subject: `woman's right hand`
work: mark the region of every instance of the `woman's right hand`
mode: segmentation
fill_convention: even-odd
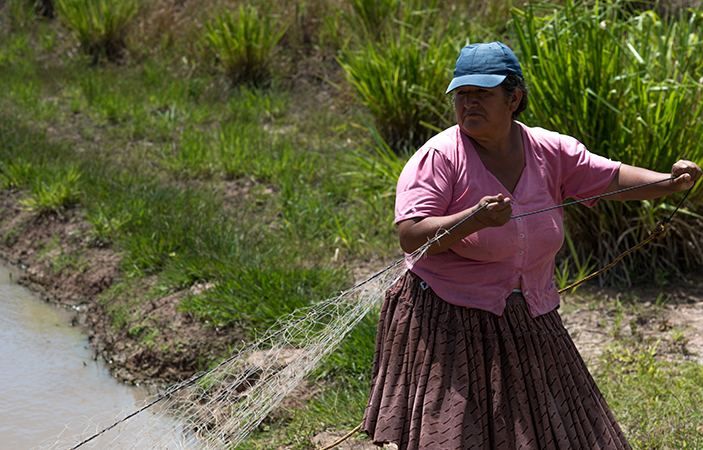
[[[500,227],[507,223],[512,215],[512,210],[510,198],[505,198],[502,193],[495,196],[487,196],[482,198],[478,203],[477,208],[486,205],[484,208],[479,210],[474,216],[479,223],[485,227]]]
[[[399,238],[401,246],[406,253],[411,253],[445,231],[451,229],[453,230],[437,241],[428,249],[427,254],[436,254],[446,250],[467,236],[486,227],[500,227],[509,221],[512,211],[510,199],[501,194],[493,196],[487,196],[482,198],[479,203],[465,210],[450,216],[417,218],[408,219],[399,223]],[[472,215],[470,219],[463,221],[466,217]],[[462,223],[455,228],[452,228],[460,222]],[[485,203],[485,207],[479,210]]]

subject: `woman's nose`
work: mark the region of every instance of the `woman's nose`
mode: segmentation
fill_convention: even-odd
[[[472,95],[464,94],[456,97],[459,101],[461,105],[462,104],[466,107],[470,106],[475,103],[476,103],[476,97]]]

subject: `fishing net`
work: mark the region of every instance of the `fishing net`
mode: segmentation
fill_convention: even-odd
[[[258,339],[215,367],[144,401],[141,405],[105,413],[95,417],[78,419],[68,423],[60,435],[34,448],[54,450],[99,448],[104,449],[214,449],[235,448],[254,430],[281,400],[292,392],[339,344],[342,340],[370,310],[378,305],[386,290],[406,272],[406,259],[415,260],[423,254],[425,246],[413,255],[398,261],[352,288],[314,306],[301,310],[281,319]]]
[[[229,449],[237,447],[287,395],[335,349],[344,338],[370,310],[378,304],[387,289],[407,271],[406,261],[411,264],[424,254],[428,247],[485,207],[487,202],[446,231],[439,230],[436,237],[415,252],[335,297],[281,319],[257,340],[212,369],[171,388],[165,393],[146,400],[141,406],[69,422],[59,436],[34,448],[47,450],[104,449]],[[664,181],[654,182],[511,217],[515,218],[538,213]],[[685,196],[656,234],[663,234],[666,225],[684,201]],[[630,252],[652,240],[648,238]],[[626,254],[622,254],[614,263],[602,270],[609,268]]]

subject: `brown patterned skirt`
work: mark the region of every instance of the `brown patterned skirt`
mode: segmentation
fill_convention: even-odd
[[[595,383],[556,311],[532,318],[521,294],[510,294],[503,316],[499,316],[485,311],[456,306],[443,301],[412,272],[407,272],[388,292],[380,315],[370,396],[361,428],[379,445],[386,442],[396,443],[400,450],[431,449],[565,449],[631,449]]]

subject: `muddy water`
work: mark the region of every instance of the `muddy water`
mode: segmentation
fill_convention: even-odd
[[[68,422],[99,416],[106,411],[113,411],[113,416],[102,414],[102,421],[112,422],[115,412],[122,409],[133,410],[135,403],[144,399],[146,392],[142,389],[123,385],[111,378],[104,362],[94,360],[86,337],[78,327],[70,327],[70,314],[43,301],[11,280],[17,279],[17,272],[12,272],[7,267],[0,265],[0,447],[4,450],[25,450],[41,444],[42,448],[63,430]],[[143,447],[132,442],[109,447],[117,449]],[[158,419],[138,416],[135,422]]]

